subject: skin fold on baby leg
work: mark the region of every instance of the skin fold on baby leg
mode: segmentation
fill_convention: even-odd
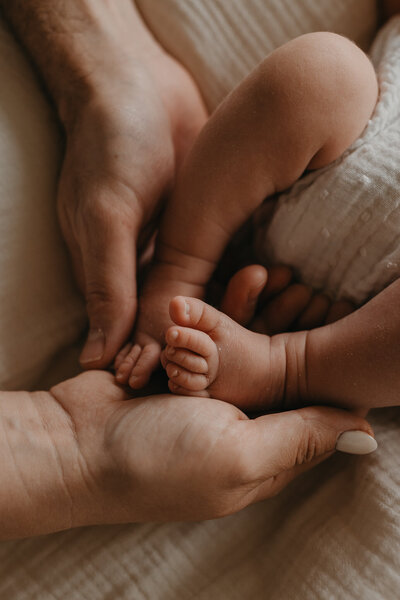
[[[352,43],[343,37],[329,33],[313,33],[295,39],[269,55],[224,101],[209,120],[197,139],[179,176],[174,193],[167,207],[160,229],[154,263],[145,282],[139,301],[139,315],[134,335],[134,343],[119,362],[117,380],[137,388],[144,386],[157,364],[165,332],[171,324],[168,306],[171,299],[178,295],[202,298],[207,284],[229,240],[266,197],[290,187],[306,170],[325,166],[337,158],[362,132],[375,106],[378,88],[374,71],[367,57]]]

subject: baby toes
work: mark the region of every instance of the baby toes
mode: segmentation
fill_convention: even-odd
[[[127,384],[132,370],[136,364],[142,350],[142,348],[137,344],[133,345],[127,344],[120,352],[117,356],[115,361],[116,373],[116,378],[117,382],[123,384]]]
[[[169,310],[172,321],[178,325],[189,327],[201,332],[209,333],[220,325],[222,313],[201,300],[194,298],[177,296],[170,301]]]
[[[179,348],[188,350],[193,353],[197,354],[206,358],[212,356],[216,350],[215,344],[208,334],[198,330],[187,327],[172,326],[167,330],[165,338],[168,345],[172,348],[178,349]]]
[[[125,358],[128,354],[132,348],[132,343],[127,343],[118,353],[115,358],[113,367],[116,372],[119,368]]]
[[[173,346],[168,345],[163,352],[165,362],[172,362],[194,373],[204,374],[208,373],[208,364],[206,359],[200,356],[182,348],[176,348]],[[164,368],[167,366],[163,364]]]
[[[193,373],[171,362],[167,364],[166,369],[167,374],[171,382],[177,386],[186,390],[197,392],[204,390],[208,387],[209,383],[207,376],[203,374]]]
[[[168,385],[169,388],[171,392],[175,394],[187,396],[204,397],[210,397],[210,395],[208,391],[207,390],[203,390],[195,391],[184,388],[175,383],[171,380],[169,380]]]
[[[209,335],[201,331],[186,327],[172,326],[167,330],[166,335],[167,347],[165,351],[165,357],[170,364],[174,364],[181,371],[193,375],[190,381],[197,382],[187,385],[182,381],[173,380],[183,387],[192,390],[199,390],[203,389],[212,383],[217,375],[219,363],[219,355],[216,345]],[[171,377],[167,368],[167,374]],[[207,373],[207,378],[203,377]]]
[[[156,342],[151,342],[143,347],[138,357],[129,377],[129,384],[132,389],[139,389],[147,384],[153,371],[156,369],[160,361],[161,346]]]

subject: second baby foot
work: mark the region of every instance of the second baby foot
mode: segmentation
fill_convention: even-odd
[[[179,296],[173,299],[169,304],[170,316],[175,324],[166,331],[166,347],[162,354],[162,363],[169,377],[169,388],[174,393],[199,396],[208,396],[232,403],[241,408],[258,408],[277,404],[283,398],[285,378],[285,341],[280,335],[273,338],[250,331],[239,325],[226,315],[198,299]]]
[[[192,282],[179,280],[176,274],[176,270],[173,265],[156,263],[152,268],[146,281],[143,292],[139,298],[138,315],[132,342],[123,347],[116,357],[114,364],[116,372],[116,381],[121,384],[127,384],[134,389],[140,389],[148,383],[152,374],[160,363],[160,355],[164,342],[166,330],[172,324],[168,309],[170,299],[179,294],[202,296],[204,292],[203,286]]]

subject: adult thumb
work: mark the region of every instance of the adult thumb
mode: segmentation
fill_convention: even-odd
[[[251,421],[242,421],[243,425],[248,425],[247,437],[242,446],[246,453],[245,461],[249,468],[250,479],[254,482],[253,501],[272,496],[299,474],[311,468],[337,451],[353,454],[367,454],[374,451],[377,447],[370,424],[361,417],[344,410],[326,407],[314,406],[277,414],[262,416]]]
[[[112,361],[132,330],[136,313],[136,250],[134,240],[131,233],[122,229],[114,232],[109,226],[106,236],[99,236],[97,240],[92,239],[90,244],[81,247],[82,253],[84,275],[85,295],[89,320],[89,329],[88,336],[80,357],[80,363],[83,368],[104,368]]]

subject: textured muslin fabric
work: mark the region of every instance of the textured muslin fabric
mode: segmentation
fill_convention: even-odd
[[[375,454],[363,458],[337,455],[293,483],[276,498],[251,507],[232,517],[202,523],[92,527],[37,538],[0,544],[0,600],[110,600],[188,600],[193,598],[208,600],[398,600],[400,585],[400,501],[399,440],[400,411],[392,409],[376,412],[370,417],[380,446]],[[375,4],[369,0],[282,0],[160,0],[140,1],[149,23],[149,11],[161,16],[155,31],[171,51],[177,44],[195,73],[211,109],[268,50],[307,30],[330,29],[367,43],[375,24]],[[6,288],[13,269],[25,274],[25,279],[18,277],[19,289],[9,288],[10,298],[40,294],[34,304],[27,303],[25,317],[34,321],[38,314],[44,332],[47,325],[40,302],[52,295],[54,272],[59,274],[64,303],[59,324],[58,350],[80,331],[81,308],[64,262],[65,256],[55,225],[54,197],[58,147],[51,118],[34,85],[23,87],[32,77],[8,36],[1,34],[0,79],[0,99],[8,77],[17,80],[1,57],[9,57],[10,64],[20,61],[19,113],[21,122],[37,123],[43,159],[32,170],[18,154],[0,173],[1,187],[11,170],[17,173],[9,185],[10,192],[27,170],[32,186],[37,185],[37,168],[48,172],[40,211],[42,227],[33,237],[48,241],[49,256],[38,253],[36,245],[30,242],[31,259],[47,266],[35,278],[29,279],[26,253],[16,253],[24,236],[7,238],[16,248],[1,246],[9,262],[2,262],[0,286]],[[6,135],[0,131],[0,161],[7,161],[8,148],[24,149],[24,136],[18,136],[18,119],[14,119]],[[21,200],[3,205],[0,226],[7,232],[7,220],[17,218],[12,212],[28,210],[35,224],[33,208]],[[21,349],[27,340],[8,308],[7,331],[2,331],[2,350],[13,335]],[[68,375],[68,363],[60,356],[41,382],[47,383]],[[70,347],[67,358],[73,372],[77,348]],[[25,357],[19,364],[21,381],[31,362]],[[49,338],[55,351],[57,346],[51,333]],[[71,323],[65,336],[62,324]],[[13,382],[18,383],[18,374],[15,370]]]
[[[400,16],[393,18],[378,35],[369,54],[378,74],[380,94],[376,108],[362,136],[332,165],[304,176],[286,193],[281,195],[271,221],[269,221],[270,207],[264,206],[255,219],[257,235],[256,254],[261,262],[275,262],[293,266],[303,282],[327,293],[334,299],[345,298],[359,304],[382,289],[400,275]]]
[[[61,141],[55,119],[22,52],[0,21],[0,293],[0,389],[19,389],[33,386],[39,377],[48,367],[55,353],[76,339],[85,324],[84,306],[73,284],[66,252],[62,243],[56,216],[56,189],[61,157]]]

